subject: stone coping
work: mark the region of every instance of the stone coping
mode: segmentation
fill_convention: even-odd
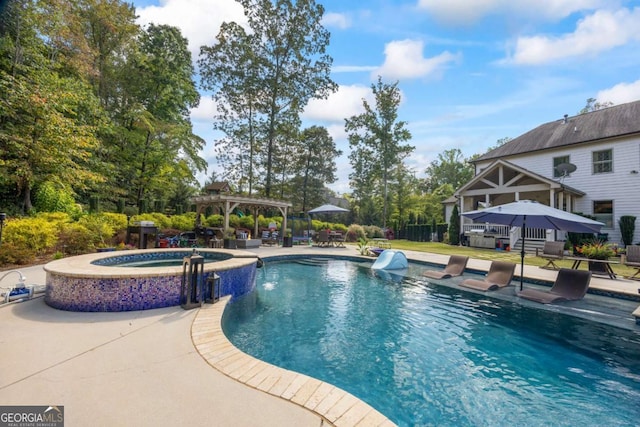
[[[134,256],[140,254],[148,254],[154,252],[183,252],[185,257],[193,253],[193,248],[155,248],[153,249],[144,249],[95,253],[80,255],[61,259],[49,262],[44,266],[44,270],[48,273],[63,275],[69,277],[96,278],[117,278],[144,277],[155,277],[162,273],[171,275],[182,274],[183,265],[146,268],[109,266],[92,264],[94,261],[113,257],[126,256]],[[204,271],[223,271],[251,265],[256,262],[258,255],[249,251],[217,249],[196,248],[198,253],[224,253],[232,256],[232,258],[204,264]]]
[[[231,297],[227,296],[214,304],[207,304],[200,308],[192,324],[191,335],[193,343],[198,352],[208,364],[227,376],[250,387],[280,398],[302,407],[318,415],[331,425],[339,427],[366,426],[392,427],[396,425],[374,408],[347,392],[337,387],[309,376],[275,366],[255,358],[239,350],[228,340],[223,331],[221,321],[224,310]]]

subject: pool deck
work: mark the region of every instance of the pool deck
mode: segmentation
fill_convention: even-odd
[[[252,358],[233,347],[222,334],[220,321],[225,301],[189,311],[177,307],[117,313],[83,313],[59,311],[46,305],[41,296],[25,302],[0,305],[0,343],[3,355],[0,370],[0,402],[4,405],[63,405],[67,425],[111,426],[116,425],[157,426],[191,425],[242,426],[384,426],[393,424],[372,408],[342,390],[312,378],[276,367]],[[583,303],[568,306],[573,311],[592,314],[600,307],[610,323],[640,331],[631,314],[640,302],[588,294]],[[292,254],[358,256],[356,248],[322,248],[300,246],[292,248],[264,247],[250,250],[262,257]],[[640,282],[623,279],[615,280],[593,277],[590,288],[637,297]],[[19,269],[27,278],[27,284],[45,285],[45,273],[41,265]],[[409,251],[404,251],[410,259],[445,265],[449,256]],[[525,277],[553,281],[557,272],[525,265]],[[487,271],[490,261],[470,259],[467,268]],[[515,298],[512,285],[503,295],[493,294],[499,298]],[[0,286],[5,286],[14,278],[6,278]],[[457,286],[454,280],[442,285]],[[517,277],[512,284],[519,286]]]

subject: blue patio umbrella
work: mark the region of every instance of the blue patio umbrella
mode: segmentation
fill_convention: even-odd
[[[523,271],[525,251],[525,231],[527,227],[532,228],[550,229],[582,233],[599,233],[604,224],[600,222],[561,210],[530,200],[522,200],[510,203],[462,213],[462,215],[476,222],[491,223],[517,227],[521,227],[522,239],[520,285],[521,291],[523,286]]]

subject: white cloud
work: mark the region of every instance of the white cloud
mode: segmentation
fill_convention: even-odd
[[[623,9],[614,12],[605,10],[601,10],[579,21],[574,32],[555,37],[545,36],[522,37],[517,40],[515,51],[511,59],[506,61],[522,65],[539,65],[571,57],[593,55],[640,39],[640,7],[633,10]]]
[[[406,79],[424,77],[440,73],[445,66],[450,63],[459,60],[460,55],[455,55],[446,51],[432,58],[424,58],[423,53],[424,43],[419,40],[402,40],[388,43],[385,47],[385,61],[382,66],[371,73],[373,79],[378,75],[380,75],[388,79]]]
[[[636,80],[635,82],[629,83],[620,83],[608,89],[597,92],[596,99],[601,103],[605,103],[610,102],[616,105],[640,100],[640,80]]]
[[[331,122],[340,122],[344,126],[344,119],[363,112],[362,99],[366,99],[370,103],[374,103],[374,98],[370,87],[359,85],[348,85],[339,87],[338,91],[332,94],[326,99],[311,99],[305,108],[302,116],[306,119],[314,121]]]
[[[417,7],[426,11],[432,15],[438,20],[450,24],[472,24],[489,15],[502,15],[507,16],[511,19],[515,18],[525,18],[529,20],[556,20],[564,18],[576,12],[588,10],[594,10],[601,7],[612,7],[618,1],[604,0],[520,0],[516,1],[510,0],[473,0],[472,6],[468,0],[418,0]]]
[[[137,8],[136,12],[139,16],[138,23],[145,26],[150,23],[171,25],[180,28],[182,35],[189,40],[189,49],[196,58],[202,45],[212,45],[222,23],[233,21],[237,22],[241,25],[245,25],[246,21],[242,6],[234,0],[166,0],[161,2],[161,6],[152,6]]]
[[[322,19],[322,25],[326,27],[334,27],[340,29],[348,29],[351,25],[351,21],[349,17],[344,14],[336,13],[328,12],[330,13],[325,13]]]
[[[212,123],[214,118],[217,114],[216,106],[211,96],[205,95],[201,95],[199,106],[191,110],[190,114],[191,120],[207,120]]]
[[[332,73],[341,73],[362,72],[369,72],[378,68],[377,66],[363,66],[345,65],[340,66],[333,66],[331,70]]]

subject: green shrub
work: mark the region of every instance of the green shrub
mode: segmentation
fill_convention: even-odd
[[[170,224],[169,228],[185,231],[193,230],[195,225],[195,212],[190,212],[179,215],[175,215],[170,218]],[[208,226],[206,219],[202,225]]]
[[[65,225],[59,236],[58,246],[58,250],[71,255],[76,255],[89,252],[94,249],[95,245],[94,245],[92,233],[87,227],[79,223],[72,223]]]
[[[3,242],[0,248],[0,265],[15,264],[21,265],[28,264],[34,261],[36,256],[35,251],[27,247],[17,245],[12,242]]]
[[[86,227],[89,231],[91,238],[91,244],[95,247],[107,247],[113,244],[112,240],[115,234],[115,229],[106,217],[97,213],[96,215],[87,215],[81,218],[78,222],[78,224]]]
[[[74,199],[72,190],[66,186],[49,181],[47,181],[39,186],[34,195],[34,208],[39,212],[64,212],[74,216],[79,213],[81,209]]]
[[[626,215],[619,218],[619,223],[621,234],[622,239],[625,247],[632,244],[633,238],[635,231],[635,225],[636,217],[634,216]]]
[[[254,217],[251,215],[246,215],[239,218],[239,224],[240,228],[244,228],[252,230],[254,227]]]
[[[210,227],[223,227],[224,223],[224,216],[219,214],[214,214],[209,216],[203,221],[203,225]]]
[[[55,247],[57,241],[58,223],[51,222],[41,217],[35,217],[31,218],[22,218],[12,219],[6,222],[2,238],[4,243],[12,244],[21,250],[28,249],[32,251],[37,255]]]
[[[364,227],[365,232],[368,239],[379,238],[384,238],[384,234],[382,229],[380,227],[373,225],[362,226]]]
[[[351,224],[348,228],[344,239],[348,242],[356,242],[362,240],[368,241],[365,230],[361,225],[355,224]]]
[[[120,213],[116,213],[107,212],[100,214],[103,217],[104,221],[111,225],[115,230],[126,230],[127,222],[126,215]]]

